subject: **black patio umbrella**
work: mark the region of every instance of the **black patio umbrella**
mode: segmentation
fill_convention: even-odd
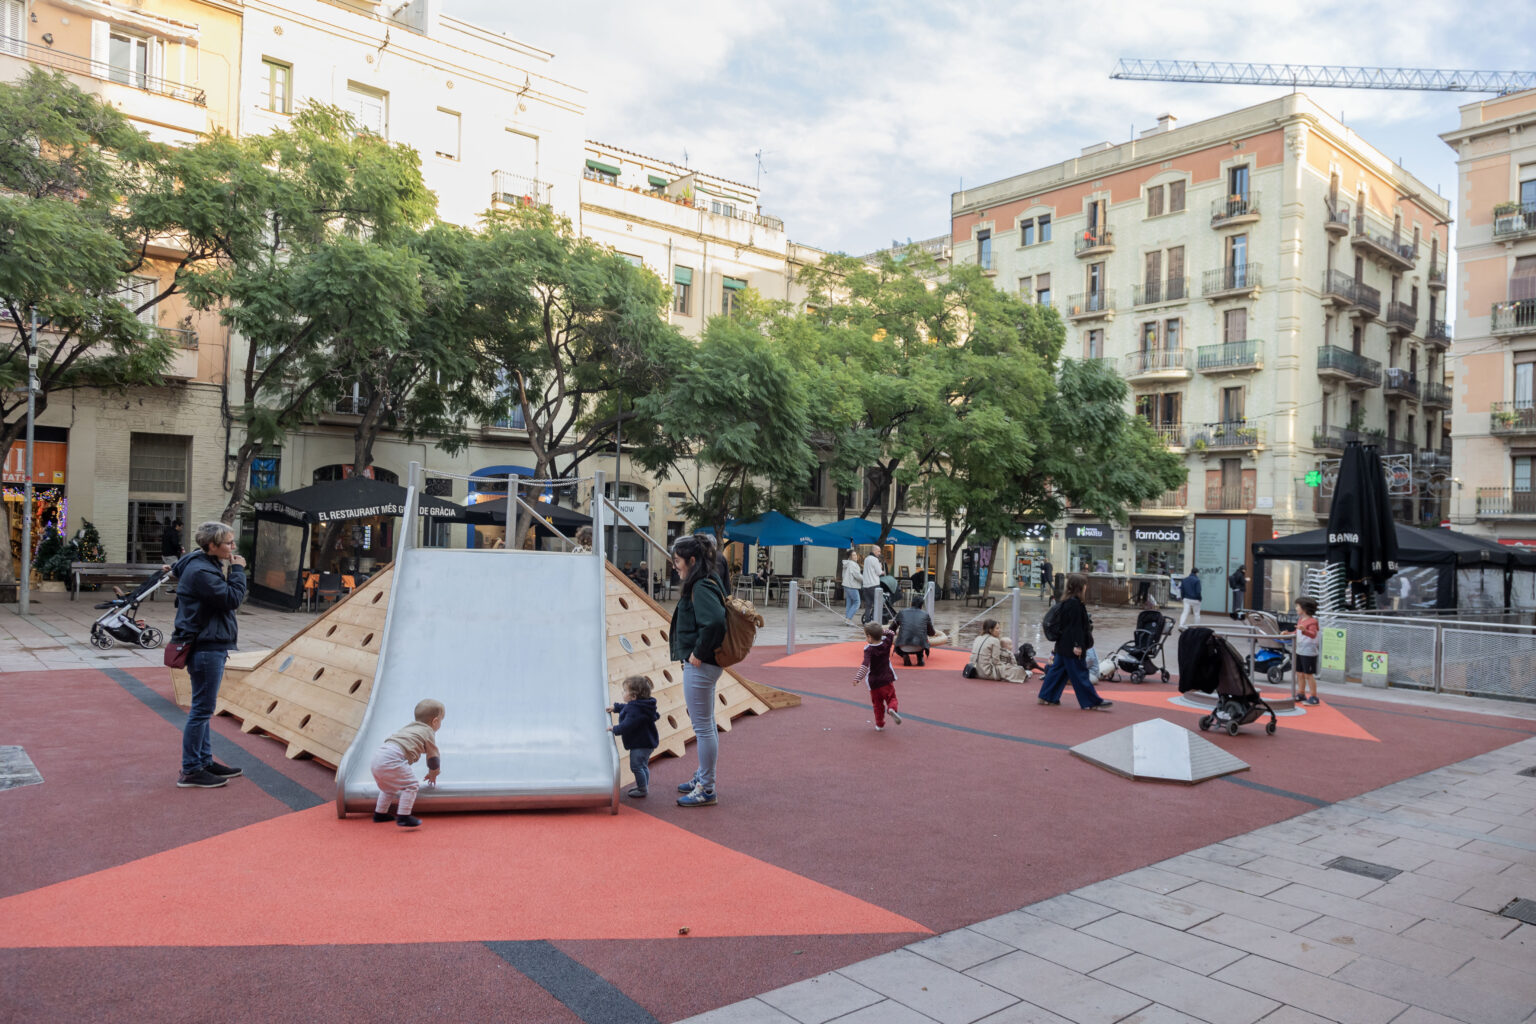
[[[539,521],[553,526],[568,535],[574,529],[593,523],[591,517],[577,510],[538,501],[529,501]],[[494,524],[503,524],[507,521],[508,498],[502,497],[470,506],[470,511],[476,515],[484,515]]]
[[[343,480],[318,483],[253,503],[254,509],[265,518],[285,519],[297,524],[334,522],[378,516],[399,516],[405,513],[407,490],[402,485],[355,476]],[[478,513],[447,500],[423,494],[418,499],[418,514],[455,522],[489,522],[489,518],[477,517]]]
[[[1392,521],[1380,459],[1374,447],[1363,447],[1357,442],[1349,442],[1343,454],[1331,505],[1327,534],[1327,562],[1343,564],[1349,581],[1368,581],[1372,589],[1379,590],[1389,576],[1396,572],[1397,550],[1395,527]]]
[[[1380,591],[1388,579],[1399,571],[1399,552],[1396,525],[1392,515],[1391,502],[1386,483],[1386,475],[1378,447],[1366,445],[1365,452],[1369,464],[1368,477],[1371,483],[1374,508],[1377,527],[1374,536],[1375,546],[1368,570],[1376,590]]]

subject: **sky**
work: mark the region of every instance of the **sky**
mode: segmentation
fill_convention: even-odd
[[[1304,0],[1281,5],[1103,0],[1099,4],[970,2],[730,0],[685,7],[591,0],[536,4],[514,0],[443,0],[442,11],[556,54],[547,74],[588,91],[585,137],[680,163],[745,183],[760,182],[762,211],[783,218],[792,241],[856,256],[888,245],[948,233],[951,193],[1071,158],[1093,142],[1124,142],[1171,112],[1182,125],[1272,99],[1287,89],[1110,80],[1116,59],[1127,57],[1497,70],[1536,70],[1536,5],[1528,1],[1358,0],[1350,5]],[[1459,125],[1458,107],[1482,97],[1456,93],[1305,89],[1306,93],[1368,141],[1455,204],[1455,155],[1437,136]]]

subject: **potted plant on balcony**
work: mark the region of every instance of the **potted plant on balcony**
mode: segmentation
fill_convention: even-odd
[[[1495,205],[1493,209],[1494,215],[1508,214],[1520,212],[1521,208],[1521,203],[1517,201],[1506,201]]]
[[[1196,437],[1191,443],[1190,448],[1195,451],[1201,453],[1206,452],[1209,448],[1209,443],[1207,439],[1203,437]]]
[[[1510,429],[1514,427],[1518,421],[1518,415],[1516,411],[1512,409],[1499,409],[1492,412],[1492,417],[1496,425],[1504,429]]]

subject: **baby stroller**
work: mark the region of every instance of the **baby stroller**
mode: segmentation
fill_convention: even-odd
[[[129,594],[119,593],[114,599],[94,605],[95,609],[106,611],[91,625],[90,642],[98,649],[107,650],[113,647],[114,640],[148,649],[158,648],[163,640],[162,630],[148,626],[144,620],[136,618],[139,605],[171,577],[171,568],[167,566],[146,579]]]
[[[1288,639],[1280,637],[1278,620],[1269,614],[1255,611],[1247,611],[1244,616],[1245,622],[1263,635],[1252,657],[1251,671],[1254,678],[1265,677],[1271,685],[1283,685],[1292,665]]]
[[[1182,632],[1178,649],[1181,694],[1196,690],[1218,696],[1215,711],[1200,718],[1199,725],[1203,732],[1214,726],[1224,728],[1230,736],[1238,735],[1240,726],[1254,722],[1268,712],[1267,734],[1273,735],[1278,727],[1274,709],[1262,699],[1252,684],[1242,655],[1224,638],[1205,627],[1193,627]]]
[[[1156,610],[1145,610],[1139,614],[1132,639],[1121,645],[1113,657],[1108,680],[1115,681],[1117,670],[1127,672],[1132,683],[1141,684],[1147,677],[1160,672],[1163,683],[1169,682],[1171,677],[1166,665],[1164,653],[1164,644],[1174,628],[1174,620]]]

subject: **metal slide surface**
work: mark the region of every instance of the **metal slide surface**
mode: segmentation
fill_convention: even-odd
[[[372,811],[378,793],[369,768],[373,753],[388,736],[413,719],[415,703],[434,697],[446,704],[445,722],[438,736],[443,768],[436,787],[423,786],[415,806],[426,812],[607,805],[617,810],[618,756],[609,726],[603,562],[597,554],[416,548],[403,545],[397,560],[377,675],[366,716],[337,773],[337,813]],[[419,777],[426,773],[424,758],[415,765]]]

